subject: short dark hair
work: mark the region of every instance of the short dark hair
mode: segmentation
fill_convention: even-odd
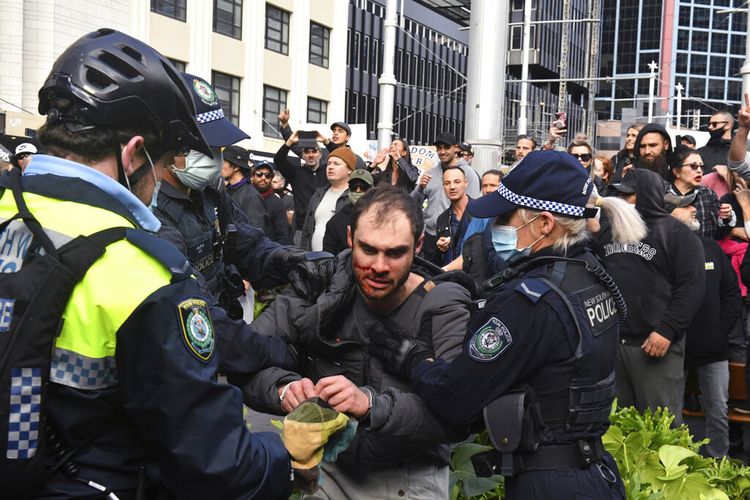
[[[395,212],[400,212],[406,216],[410,224],[415,244],[424,231],[424,221],[421,208],[411,196],[400,188],[388,185],[382,185],[370,189],[361,197],[353,207],[351,219],[351,234],[354,236],[360,217],[371,208],[376,211],[376,220],[381,224],[391,220]]]
[[[482,180],[486,175],[490,174],[498,176],[501,180],[503,177],[503,175],[501,171],[496,169],[492,169],[487,171],[482,174]]]
[[[463,169],[457,166],[449,166],[444,169],[442,175],[444,176],[448,172],[452,170],[457,170],[461,172],[464,178],[468,177],[466,175],[466,174]]]
[[[533,135],[529,134],[522,134],[518,135],[516,140],[516,144],[521,140],[529,140],[532,142],[533,148],[537,148],[537,142]]]

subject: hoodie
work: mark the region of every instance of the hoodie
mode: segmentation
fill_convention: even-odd
[[[645,238],[636,244],[624,245],[613,242],[608,229],[597,240],[598,250],[609,273],[613,277],[626,301],[628,312],[627,320],[621,329],[621,336],[626,337],[646,338],[653,330],[674,343],[683,336],[703,298],[705,286],[704,253],[703,246],[698,237],[689,230],[687,226],[670,215],[664,207],[665,182],[656,174],[644,169],[639,169],[627,175],[636,175],[636,208],[648,226],[648,232]]]
[[[704,175],[714,171],[714,166],[719,165],[727,165],[728,155],[732,141],[731,139],[723,139],[720,134],[717,138],[711,137],[705,146],[701,147],[696,151],[700,154],[704,164],[703,170]]]
[[[671,139],[668,133],[664,127],[655,123],[649,123],[642,128],[637,135],[634,147],[634,154],[636,167],[645,168],[649,170],[654,171],[663,178],[665,178],[669,169],[667,161],[673,150]],[[645,165],[640,158],[640,148],[643,137],[647,134],[655,132],[658,133],[666,139],[668,145],[663,157],[664,163],[657,168]]]

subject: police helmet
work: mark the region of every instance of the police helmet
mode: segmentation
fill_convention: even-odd
[[[47,116],[48,123],[64,122],[71,132],[87,130],[97,126],[114,124],[144,116],[150,118],[158,128],[162,145],[180,150],[196,150],[210,156],[214,156],[194,119],[196,112],[190,91],[180,74],[168,60],[152,47],[123,33],[110,29],[100,29],[82,37],[71,45],[55,62],[49,75],[39,92],[39,113]],[[69,100],[72,105],[61,111],[53,107],[53,101],[59,98]]]

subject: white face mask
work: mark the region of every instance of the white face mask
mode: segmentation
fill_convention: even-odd
[[[148,206],[149,210],[153,211],[157,206],[157,199],[161,184],[161,180],[158,180],[155,172],[155,168],[152,160],[149,154],[144,145],[144,153],[151,167],[152,174],[154,179],[154,189],[152,195],[151,200]]]
[[[218,179],[220,175],[223,164],[223,156],[219,149],[211,148],[214,155],[213,159],[197,151],[190,151],[185,159],[185,168],[181,170],[173,167],[172,171],[180,182],[187,187],[194,190],[201,190],[211,185],[218,184]]]

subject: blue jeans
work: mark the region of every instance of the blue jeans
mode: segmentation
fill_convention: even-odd
[[[706,430],[705,435],[711,442],[704,447],[705,454],[714,457],[722,457],[727,455],[729,447],[729,428],[727,402],[728,398],[729,374],[728,361],[724,360],[695,367],[701,396],[701,404],[705,414]]]

